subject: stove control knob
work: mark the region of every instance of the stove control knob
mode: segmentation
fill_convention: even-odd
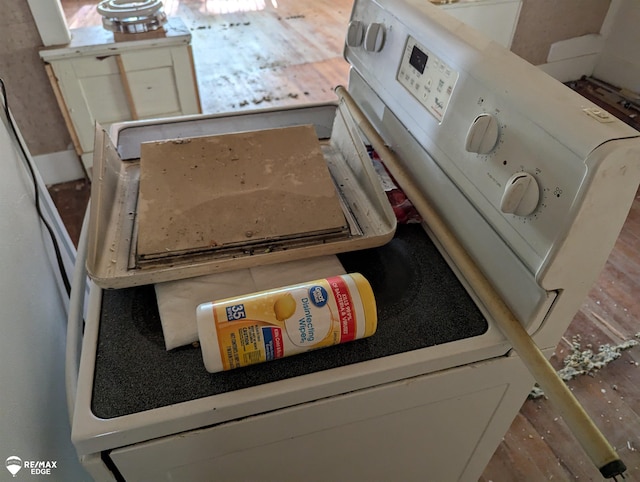
[[[362,22],[357,20],[352,20],[348,25],[347,33],[346,38],[346,42],[347,46],[352,47],[357,47],[361,45],[363,41],[364,35],[364,26]]]
[[[518,172],[512,176],[507,182],[501,201],[500,208],[502,212],[509,214],[514,214],[520,216],[526,216],[534,212],[538,204],[540,195],[538,182],[532,175],[526,172]]]
[[[366,51],[373,52],[379,52],[383,47],[385,40],[385,29],[383,24],[379,23],[372,23],[367,27],[364,39],[364,47]]]
[[[499,132],[498,122],[495,115],[484,113],[475,118],[470,127],[466,137],[466,142],[465,149],[469,152],[481,154],[488,154],[493,150],[498,140]]]

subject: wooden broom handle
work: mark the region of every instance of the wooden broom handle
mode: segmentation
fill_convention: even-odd
[[[337,86],[335,91],[339,98],[347,107],[359,127],[382,159],[392,175],[412,202],[438,241],[444,248],[491,316],[493,320],[512,345],[545,393],[555,406],[585,451],[605,478],[610,478],[623,473],[627,469],[617,454],[548,361],[516,317],[508,307],[424,195],[411,176],[407,175],[395,156],[343,86]]]

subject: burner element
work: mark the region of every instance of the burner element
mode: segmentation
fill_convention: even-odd
[[[166,14],[162,11],[163,3],[159,0],[143,0],[139,1],[123,0],[103,0],[97,5],[97,10],[103,17],[103,25],[105,29],[115,32],[130,33],[139,33],[156,30],[162,27],[167,21]]]

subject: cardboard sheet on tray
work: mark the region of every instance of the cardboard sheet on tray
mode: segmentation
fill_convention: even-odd
[[[137,258],[137,263],[180,255],[212,251],[234,246],[250,246],[262,243],[283,243],[292,238],[349,236],[349,227],[314,129],[311,124],[280,128],[200,137],[149,142],[141,144]]]
[[[94,282],[102,288],[119,288],[182,279],[375,247],[390,241],[395,233],[396,219],[374,171],[358,129],[346,107],[325,104],[296,110],[289,123],[279,124],[284,127],[313,125],[315,129],[305,127],[288,131],[287,139],[296,141],[286,149],[294,149],[302,143],[298,134],[307,136],[328,123],[332,126],[330,138],[317,140],[304,152],[290,151],[297,162],[323,161],[329,174],[323,171],[320,178],[306,184],[296,198],[297,177],[310,174],[304,168],[292,167],[289,185],[273,175],[270,180],[279,188],[287,186],[280,209],[286,206],[287,211],[275,210],[280,216],[282,212],[292,215],[255,227],[255,213],[261,206],[248,207],[244,200],[229,203],[242,211],[252,211],[254,227],[248,227],[235,218],[228,221],[237,223],[221,237],[217,230],[193,236],[193,216],[184,216],[185,207],[176,215],[192,220],[178,229],[189,229],[187,244],[178,230],[173,233],[173,245],[156,244],[163,227],[175,228],[166,221],[174,221],[176,216],[170,214],[174,202],[163,196],[147,194],[140,159],[129,156],[124,161],[108,134],[98,124],[96,131],[92,189],[88,228],[87,272]],[[230,118],[243,115],[242,122],[252,124],[251,137],[261,136],[255,132],[273,129],[273,118],[268,111],[251,114],[229,114]],[[222,125],[222,116],[203,116],[197,119],[197,136],[238,133],[242,131],[216,128]],[[201,174],[201,165],[188,164],[188,171],[197,182],[186,182],[186,186],[206,186],[213,176]],[[111,128],[117,141],[119,131],[135,126],[130,132],[141,132],[145,142],[150,140],[140,123],[126,123]],[[198,145],[197,137],[189,137],[189,129],[184,129],[182,141],[172,141],[176,147]],[[161,159],[159,166],[152,166],[153,175],[162,175],[162,169],[179,160],[172,156]],[[260,238],[262,228],[274,226],[278,229],[269,233],[272,238]],[[206,229],[222,222],[218,219],[209,225],[205,214],[200,221]],[[276,174],[275,166],[263,163],[261,169]],[[303,211],[311,224],[302,225],[298,213]],[[254,181],[267,187],[265,176]],[[304,210],[303,199],[308,199],[311,209]],[[163,187],[166,196],[172,195],[170,187]],[[245,185],[255,179],[245,174]],[[240,176],[235,187],[244,186]],[[191,198],[191,205],[197,209],[199,204]],[[154,129],[155,135],[162,135],[162,129]],[[286,177],[288,167],[278,172]],[[235,170],[229,177],[247,171]],[[225,209],[218,206],[203,211]],[[150,212],[161,216],[147,218]],[[144,238],[151,232],[150,244]],[[276,238],[286,243],[271,243]],[[336,211],[336,198],[341,209]],[[317,187],[316,182],[326,183]]]

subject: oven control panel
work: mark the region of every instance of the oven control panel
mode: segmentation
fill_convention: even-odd
[[[443,60],[416,41],[414,37],[408,36],[404,52],[397,74],[397,79],[426,109],[438,122],[442,121],[458,78],[458,73]]]
[[[349,90],[388,144],[398,153],[403,153],[407,169],[452,225],[457,225],[459,236],[468,236],[467,245],[496,242],[493,235],[533,273],[539,272],[554,249],[562,243],[568,226],[572,224],[596,168],[591,153],[609,140],[631,136],[631,129],[619,122],[603,124],[584,113],[584,99],[541,71],[430,3],[417,0],[356,0],[352,14],[353,40],[346,43],[345,57],[370,89],[370,94],[350,81]],[[372,50],[364,39],[371,24],[384,38]],[[465,233],[472,217],[480,224],[491,226],[484,240],[476,229]],[[408,133],[419,148],[408,146],[402,130]],[[461,194],[454,201],[453,188]]]

